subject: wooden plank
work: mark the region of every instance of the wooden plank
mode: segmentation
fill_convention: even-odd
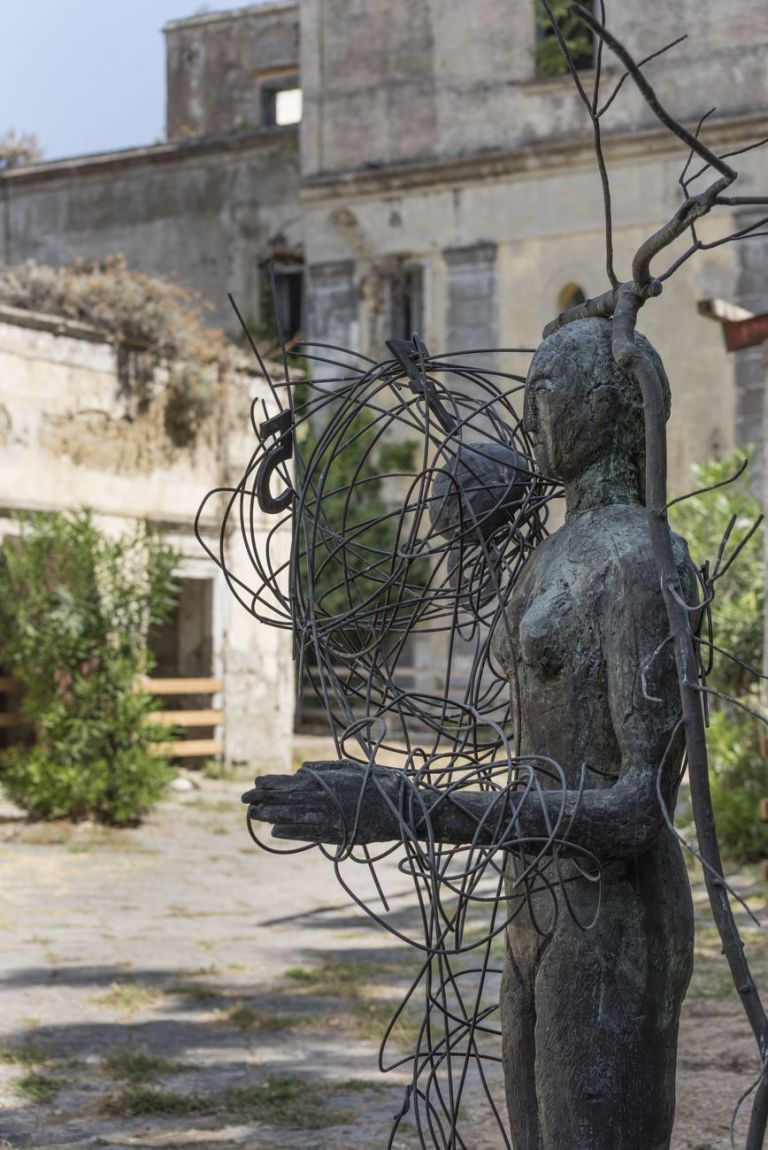
[[[10,677],[0,676],[0,692],[10,694],[20,694],[23,690],[22,684],[18,681]]]
[[[168,711],[153,712],[147,718],[148,722],[171,726],[192,727],[207,727],[221,725],[224,721],[224,710],[200,710]]]
[[[163,742],[152,744],[152,750],[156,753],[175,758],[180,757],[201,757],[222,755],[224,751],[224,745],[222,741],[213,739],[203,739],[199,740],[187,740]]]
[[[759,345],[768,340],[768,313],[763,313],[735,322],[724,321],[723,325],[726,347],[729,352],[736,351]]]
[[[223,690],[223,684],[221,680],[212,677],[204,678],[150,678],[143,678],[140,682],[141,687],[149,693],[156,695],[214,694]]]
[[[12,712],[0,712],[0,728],[10,728],[31,725],[30,720],[18,713]]]

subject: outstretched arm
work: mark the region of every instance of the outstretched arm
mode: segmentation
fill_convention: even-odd
[[[673,776],[682,746],[679,694],[658,583],[641,559],[631,557],[615,566],[606,581],[599,620],[608,691],[606,700],[621,759],[619,779],[612,786],[579,790],[535,786],[535,759],[521,763],[521,777],[532,784],[487,791],[417,785],[404,771],[337,761],[305,764],[295,776],[263,776],[243,798],[255,819],[272,824],[275,838],[332,844],[369,844],[410,838],[455,844],[502,845],[527,841],[538,848],[552,838],[605,857],[640,854],[652,844],[664,823],[658,788],[669,807],[673,800]],[[683,587],[693,602],[697,587],[689,560],[681,553]]]
[[[577,789],[505,788],[498,791],[443,790],[413,783],[403,771],[390,768],[371,768],[349,761],[307,763],[293,776],[265,776],[257,780],[254,788],[242,796],[253,818],[271,825],[274,838],[339,845],[383,843],[404,839],[501,847],[528,842],[537,850],[550,840],[604,857],[624,857],[642,853],[659,833],[662,820],[653,773],[629,771],[608,789]]]

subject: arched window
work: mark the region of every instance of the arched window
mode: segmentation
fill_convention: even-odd
[[[578,284],[574,282],[569,282],[559,291],[557,299],[557,310],[561,312],[586,302],[587,296],[583,288]]]

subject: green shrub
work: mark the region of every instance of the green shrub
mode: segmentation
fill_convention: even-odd
[[[768,774],[765,755],[766,727],[742,709],[712,697],[708,738],[712,799],[720,842],[724,852],[736,861],[755,861],[768,855],[768,827],[759,820],[759,799],[768,796]],[[764,588],[763,557],[763,529],[758,529],[720,581],[716,582],[712,618],[715,644],[758,670],[762,668]],[[691,498],[671,509],[670,518],[673,528],[687,538],[694,563],[713,562],[731,518],[736,518],[726,558],[762,512],[761,504],[750,488],[747,472],[733,483]],[[758,710],[762,707],[757,677],[725,655],[715,653],[708,684],[719,692],[733,697]],[[734,474],[743,457],[700,465],[693,470],[696,489],[722,482]]]
[[[710,783],[719,839],[732,859],[744,862],[764,860],[768,855],[768,823],[762,822],[758,816],[760,798],[768,797],[768,781],[759,722],[747,715],[742,718],[717,710],[711,716],[708,743],[712,764]]]
[[[138,678],[151,668],[147,637],[150,626],[166,617],[173,604],[173,552],[144,526],[113,540],[97,530],[90,512],[21,515],[19,536],[6,539],[0,552],[0,662],[25,688],[21,708],[34,729],[34,745],[10,747],[2,756],[2,783],[9,797],[34,818],[87,817],[118,825],[135,822],[161,795],[169,775],[166,761],[151,753],[151,745],[164,731],[150,721],[154,700],[136,687]]]
[[[534,52],[536,74],[541,80],[568,75],[568,65],[548,16],[541,5],[535,0],[536,40]],[[551,5],[552,12],[577,68],[590,68],[593,61],[593,41],[591,31],[578,16],[570,13],[571,0],[552,0]]]
[[[310,482],[321,489],[320,508],[311,508],[321,522],[312,551],[312,588],[320,612],[340,616],[367,603],[370,611],[392,611],[393,592],[383,587],[391,573],[393,555],[398,547],[399,509],[387,503],[385,475],[413,471],[416,446],[413,442],[388,442],[382,437],[380,420],[371,409],[354,412],[352,401],[347,400],[339,430],[326,440],[320,451],[320,438],[309,422],[301,428],[297,469],[303,479],[307,461],[312,460]],[[427,561],[413,561],[408,572],[409,586],[425,586],[430,573]],[[302,569],[302,583],[309,588],[310,574],[305,560]]]

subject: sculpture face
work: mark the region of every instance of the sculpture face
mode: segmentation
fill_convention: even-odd
[[[546,374],[528,381],[526,388],[523,426],[532,441],[536,463],[539,469],[544,475],[560,478],[558,464],[560,455],[557,442],[557,410],[560,398],[557,391],[557,385]]]
[[[559,346],[563,341],[555,336],[546,341],[532,362],[526,385],[524,413],[524,428],[532,440],[537,466],[547,476],[566,482],[580,475],[600,453],[600,436],[595,422],[587,372]]]
[[[642,401],[636,384],[622,373],[612,357],[612,322],[602,319],[590,319],[575,322],[549,336],[534,354],[527,377],[523,424],[533,443],[537,465],[544,474],[567,485],[581,477],[598,461],[618,478],[627,479],[630,469],[635,475],[633,486],[642,494],[642,470],[644,450],[644,427]],[[634,340],[653,362],[668,398],[668,386],[661,361],[646,339],[638,334]]]

